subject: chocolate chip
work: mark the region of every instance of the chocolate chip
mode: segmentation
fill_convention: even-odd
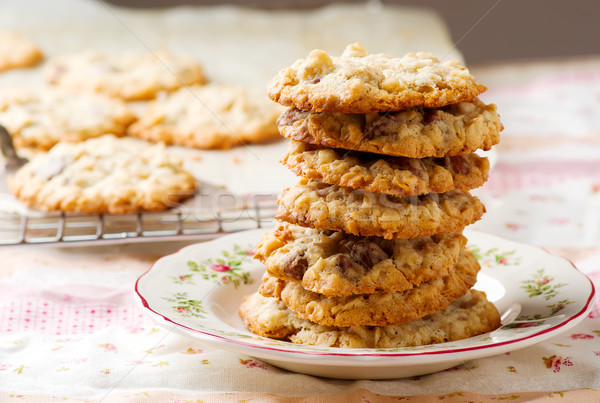
[[[362,241],[354,244],[351,248],[350,256],[353,261],[359,264],[363,267],[365,272],[367,272],[372,269],[375,265],[390,256],[376,244],[372,242]]]
[[[432,112],[426,112],[424,116],[424,121],[429,124],[430,123],[436,122],[441,120],[437,115],[435,112],[431,111]]]
[[[337,260],[337,265],[340,272],[344,277],[351,281],[356,282],[364,275],[364,271],[347,256],[345,255],[338,255]]]
[[[458,173],[464,175],[468,174],[470,170],[469,165],[465,156],[454,156],[449,158],[449,162],[452,170],[456,173]]]
[[[372,139],[380,136],[386,134],[389,121],[388,115],[384,115],[377,118],[363,128],[362,127],[363,134],[365,139]]]
[[[303,252],[299,254],[295,254],[293,255],[283,263],[284,267],[284,273],[288,276],[294,279],[301,280],[308,267],[308,262]]]
[[[295,109],[290,109],[285,111],[278,117],[277,121],[277,125],[282,126],[286,126],[291,125],[296,121],[304,119],[308,113],[308,112]]]
[[[370,248],[368,244],[362,242],[358,242],[353,245],[351,249],[350,255],[352,260],[362,265],[367,271],[371,269],[373,265],[373,262],[371,254],[372,248]]]

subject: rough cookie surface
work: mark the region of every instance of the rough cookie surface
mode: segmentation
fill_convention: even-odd
[[[290,109],[282,113],[277,122],[282,135],[290,139],[316,145],[381,154],[414,158],[441,157],[473,153],[478,149],[488,150],[499,141],[499,133],[503,128],[494,104],[486,105],[477,99],[472,102],[463,102],[436,109],[426,109],[419,107],[382,114],[373,113],[367,114],[323,113]]]
[[[137,139],[116,137],[107,135],[76,144],[61,143],[51,149],[48,153],[36,156],[13,176],[9,178],[9,187],[18,199],[30,207],[44,211],[53,211],[57,210],[87,213],[111,213],[118,214],[135,212],[141,210],[161,210],[176,206],[177,201],[193,195],[196,185],[194,177],[183,169],[181,160],[167,152],[163,145],[152,145]]]
[[[259,291],[263,296],[278,298],[300,318],[322,325],[342,327],[351,326],[374,326],[397,325],[407,323],[439,310],[444,309],[456,299],[466,294],[476,281],[477,274],[480,268],[479,264],[470,252],[463,250],[454,269],[448,275],[421,284],[406,291],[391,293],[364,294],[345,296],[326,296],[306,290],[300,283],[284,281],[271,276],[266,273]]]
[[[150,103],[138,121],[130,127],[128,134],[152,141],[162,141],[166,143],[205,149],[210,148],[226,149],[239,144],[260,142],[280,138],[276,122],[277,117],[281,111],[280,106],[270,101],[263,92],[232,85],[209,84],[204,86],[197,85],[179,89],[175,92],[161,97]]]
[[[485,208],[478,198],[460,190],[455,190],[439,194],[435,193],[422,196],[413,196],[397,197],[333,185],[328,185],[320,182],[301,179],[298,183],[282,192],[277,202],[279,206],[275,215],[276,219],[307,227],[340,231],[355,235],[383,237],[387,239],[398,238],[412,238],[430,236],[438,233],[461,232],[464,227],[477,221],[485,212]]]
[[[329,347],[352,348],[394,348],[425,345],[460,340],[493,331],[500,326],[500,316],[495,306],[487,300],[484,293],[471,289],[467,294],[451,303],[446,309],[438,311],[411,322],[401,325],[392,325],[377,327],[356,326],[348,327],[334,327],[319,325],[298,317],[283,304],[280,300],[255,293],[247,296],[239,309],[239,313],[247,327],[254,333],[266,337],[289,340],[295,343]]]
[[[292,140],[287,153],[281,162],[298,176],[326,183],[366,190],[376,193],[385,193],[400,197],[444,192],[455,189],[468,191],[482,185],[487,179],[489,171],[489,161],[475,153],[441,158],[423,158],[389,157],[378,154],[354,152],[346,150],[321,147]]]
[[[388,240],[377,237],[359,237],[339,232],[306,228],[280,222],[273,231],[265,233],[256,247],[254,258],[264,263],[269,274],[283,280],[298,282],[307,290],[329,296],[341,296],[345,295],[403,291],[433,279],[447,275],[456,264],[460,251],[466,242],[466,238],[459,234],[440,234],[422,238]]]
[[[88,52],[64,56],[51,60],[46,69],[46,78],[49,83],[61,86],[72,90],[98,92],[129,101],[153,99],[159,91],[172,91],[186,85],[205,83],[205,79],[201,65],[192,58],[181,55],[175,55],[167,51],[159,51],[137,54],[132,53],[114,54],[107,54],[96,52]]]
[[[9,31],[2,31],[0,34],[0,71],[3,71],[15,68],[28,67],[36,65],[43,59],[43,55],[40,49],[32,42],[17,32]]]
[[[398,59],[384,54],[368,54],[362,45],[356,43],[348,46],[340,57],[332,57],[321,50],[313,50],[306,59],[297,61],[291,66],[280,71],[267,87],[269,98],[286,106],[294,106],[301,110],[306,110],[351,113],[366,113],[405,109],[415,106],[439,107],[454,103],[472,100],[487,89],[476,82],[467,69],[457,61],[441,62],[429,53],[410,53]]]
[[[79,142],[108,133],[120,136],[124,135],[127,127],[136,119],[124,101],[98,94],[76,94],[49,87],[51,88],[28,89],[18,88],[3,91],[0,95],[0,121],[12,135],[15,145],[22,147],[34,147],[47,150],[59,142]]]

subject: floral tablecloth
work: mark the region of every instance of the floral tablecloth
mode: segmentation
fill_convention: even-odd
[[[86,248],[10,247],[0,248],[0,401],[147,401],[289,401],[489,401],[493,400],[540,401],[549,398],[600,402],[600,305],[598,301],[588,318],[574,328],[541,344],[498,356],[466,362],[450,370],[414,378],[382,381],[324,379],[285,371],[246,356],[211,348],[160,326],[145,316],[136,304],[133,291],[134,281],[160,256],[178,249],[181,244],[167,244],[159,246],[131,245]],[[543,246],[553,253],[568,258],[600,288],[600,80],[600,59],[571,62],[510,65],[473,71],[491,89],[481,98],[497,103],[505,128],[500,145],[495,148],[496,163],[488,183],[477,192],[487,206],[487,215],[472,227],[528,244]]]

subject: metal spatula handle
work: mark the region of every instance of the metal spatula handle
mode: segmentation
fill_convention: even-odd
[[[13,171],[18,169],[26,163],[28,162],[26,158],[19,157],[14,146],[11,136],[4,126],[0,125],[0,149],[2,153],[6,158],[6,162],[5,167],[7,171]]]

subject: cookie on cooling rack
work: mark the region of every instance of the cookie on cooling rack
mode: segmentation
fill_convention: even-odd
[[[205,149],[226,149],[236,145],[261,142],[280,138],[276,123],[277,118],[281,111],[280,106],[270,101],[262,92],[234,85],[214,84],[199,85],[182,88],[175,92],[161,97],[150,103],[140,118],[129,130],[130,135],[152,141],[161,141],[166,143]]]
[[[48,153],[36,156],[9,178],[9,187],[17,198],[29,207],[43,211],[60,211],[86,213],[107,213],[120,214],[141,211],[163,210],[177,205],[177,202],[194,194],[196,183],[195,178],[182,168],[182,161],[167,151],[164,145],[153,145],[138,139],[128,138],[118,138],[110,134],[78,143],[61,143],[52,148]]]
[[[78,142],[109,133],[119,136],[124,135],[127,128],[136,118],[127,105],[121,100],[98,94],[86,93],[74,93],[50,87],[40,87],[36,88],[17,88],[3,91],[0,95],[0,121],[6,127],[13,137],[15,145],[21,147],[33,147],[47,150],[59,142]]]
[[[32,41],[18,33],[13,31],[0,31],[0,71],[3,71],[16,68],[29,67],[35,66],[37,64],[43,59],[43,53]]]
[[[46,68],[46,79],[49,83],[72,90],[97,92],[129,101],[153,99],[158,92],[175,90],[183,86],[205,82],[205,77],[200,63],[190,57],[183,55],[176,55],[164,49],[157,52],[108,54],[97,52],[87,52],[63,56],[50,60]]]

